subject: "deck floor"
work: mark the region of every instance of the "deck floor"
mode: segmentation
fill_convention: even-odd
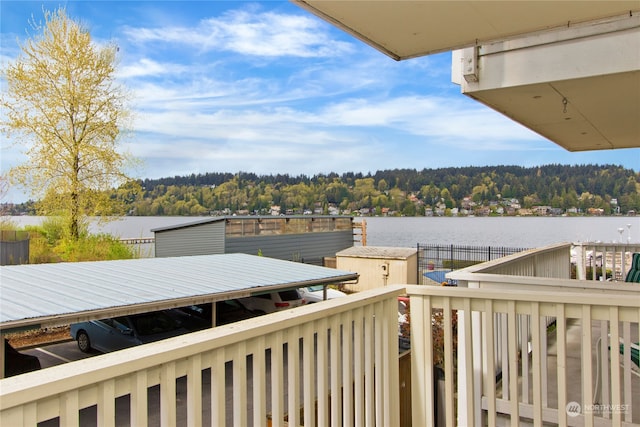
[[[568,319],[567,324],[566,370],[567,400],[568,404],[578,403],[582,406],[582,375],[581,371],[582,361],[582,327],[579,319]],[[558,406],[558,384],[556,334],[556,329],[548,334],[547,381],[547,401],[544,407],[553,409],[547,412],[543,407],[543,418],[552,425],[557,423],[557,419],[554,413]],[[600,386],[599,371],[601,325],[599,321],[593,321],[592,326],[592,342],[593,390],[594,394],[593,401],[596,405],[606,405],[607,401],[603,401],[602,390]],[[636,368],[631,374],[631,401],[628,408],[622,411],[622,421],[640,425],[640,369]],[[528,383],[529,395],[533,397],[533,378],[531,373],[532,365],[531,356],[529,356],[529,379]],[[568,416],[568,424],[579,426],[584,424],[582,417],[576,417]],[[498,425],[510,425],[508,413],[498,419]],[[638,340],[638,329],[636,324],[631,331],[631,336]],[[502,382],[497,383],[497,395],[499,399],[502,395]],[[522,396],[523,384],[522,377],[519,377],[519,395]],[[603,424],[596,419],[596,425],[608,425],[608,420]],[[525,419],[521,419],[520,425],[529,425]],[[624,395],[622,383],[621,388],[621,395]],[[532,404],[532,398],[530,397],[528,404]],[[579,408],[584,413],[583,408]]]

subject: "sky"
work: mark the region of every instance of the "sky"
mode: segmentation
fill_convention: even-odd
[[[397,62],[288,1],[1,1],[0,56],[3,66],[13,61],[19,53],[18,41],[25,42],[30,18],[42,21],[43,11],[65,7],[68,16],[85,24],[96,43],[115,42],[119,49],[118,82],[129,90],[134,120],[120,147],[142,161],[138,168],[128,172],[136,178],[159,178],[213,172],[304,175],[352,172],[366,173],[399,168],[417,169],[451,167],[514,165],[529,167],[548,164],[613,164],[640,170],[640,149],[572,153],[460,93],[460,87],[451,82],[451,53],[445,53]],[[3,134],[1,158],[2,171],[27,160]],[[9,196],[19,199],[14,189]]]

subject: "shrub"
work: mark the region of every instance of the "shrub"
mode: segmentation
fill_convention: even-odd
[[[62,240],[56,247],[56,252],[60,253],[64,260],[69,262],[84,261],[112,260],[119,259],[130,259],[134,258],[134,253],[129,247],[112,236],[104,234],[98,235],[90,235],[77,241]]]
[[[41,263],[62,262],[90,261],[124,259],[130,259],[138,257],[133,249],[112,236],[105,234],[91,235],[84,229],[81,233],[80,239],[76,241],[67,238],[65,231],[66,228],[61,220],[54,218],[46,219],[40,226],[34,226],[24,227],[29,231],[30,239],[30,253],[29,262],[33,264]]]

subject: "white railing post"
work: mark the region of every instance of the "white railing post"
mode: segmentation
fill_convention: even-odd
[[[556,375],[558,384],[557,385],[558,415],[558,422],[560,427],[567,427],[567,411],[562,409],[567,407],[567,353],[565,336],[567,332],[566,327],[566,306],[561,303],[556,306],[556,339],[557,359],[556,363],[557,369]]]
[[[354,420],[357,427],[365,424],[364,411],[365,404],[364,393],[364,382],[365,378],[364,363],[364,324],[363,318],[364,314],[362,309],[354,310],[354,324],[353,335],[354,339],[353,360],[353,373],[355,378],[354,403]],[[322,426],[322,424],[317,425]]]
[[[328,351],[328,341],[327,332],[328,328],[327,319],[323,318],[317,323],[317,345],[316,349],[317,367],[317,410],[318,426],[324,426],[329,425],[328,396],[326,392],[328,388],[328,381],[329,371],[328,364],[329,360]]]
[[[299,356],[300,352],[299,341],[296,337],[299,337],[298,327],[294,327],[287,331],[291,333],[287,340],[287,385],[288,409],[287,411],[289,424],[295,426],[301,425],[300,420],[300,371],[300,360]]]
[[[585,247],[582,243],[574,245],[574,249],[576,264],[576,280],[586,280],[586,252]]]
[[[187,381],[187,419],[189,423],[189,427],[202,426],[202,399],[200,398],[202,395],[202,370],[201,363],[202,357],[200,353],[191,357],[188,362]]]
[[[483,395],[487,395],[487,424],[491,426],[496,425],[496,382],[495,343],[494,339],[495,331],[494,321],[496,318],[494,311],[494,305],[492,300],[488,299],[485,302],[485,310],[484,317],[485,323],[483,326],[482,336],[487,338],[483,342],[483,351],[486,356],[484,362]],[[478,409],[482,409],[480,404]]]
[[[303,426],[315,427],[315,420],[313,408],[317,397],[315,390],[314,365],[314,331],[311,323],[304,326],[303,337],[303,348],[302,346],[303,358],[302,364],[303,372],[303,395],[304,399],[303,404],[305,409],[304,411]]]
[[[612,403],[622,402],[620,378],[620,355],[619,351],[613,351],[611,354],[611,399]],[[611,321],[610,332],[612,338],[611,345],[617,345],[616,341],[618,341],[616,337],[619,337],[619,311],[617,307],[610,307],[609,311]],[[620,425],[622,420],[621,411],[612,412],[612,421],[616,425]]]
[[[400,405],[399,397],[400,391],[399,377],[398,324],[397,316],[398,310],[398,304],[397,299],[395,301],[387,300],[383,302],[385,308],[383,317],[385,327],[383,345],[387,352],[383,362],[385,374],[385,383],[381,392],[385,394],[385,410],[384,425],[394,426],[399,424],[400,418],[398,409]],[[351,418],[347,418],[347,425],[352,425]],[[349,395],[351,395],[351,390],[349,389]],[[351,321],[348,325],[351,326]]]
[[[266,344],[264,335],[256,338],[249,343],[249,351],[252,355],[252,378],[253,400],[253,425],[256,427],[266,426],[267,420],[266,400],[262,396],[266,391],[266,359],[265,352]]]
[[[433,338],[431,320],[432,307],[430,296],[410,296],[411,330],[411,341],[412,403],[412,425],[431,427],[435,425],[434,415],[436,411],[435,406],[434,386],[435,382],[433,362],[434,358],[433,349]]]
[[[591,307],[584,305],[582,307],[582,349],[581,347],[582,355],[582,404],[583,408],[593,406],[593,374],[592,351],[592,344]],[[593,426],[594,422],[592,411],[584,413],[585,419],[585,425],[589,427]]]
[[[624,381],[624,389],[625,403],[629,405],[629,409],[625,413],[625,422],[632,422],[632,411],[633,405],[631,405],[632,388],[631,379],[631,346],[632,342],[631,337],[631,326],[629,322],[623,322],[623,332],[622,330],[623,337],[624,353],[623,351]],[[612,347],[618,349],[619,343],[612,343]]]
[[[342,384],[342,397],[343,417],[342,425],[348,427],[353,425],[354,410],[353,407],[353,389],[354,385],[353,366],[353,349],[354,339],[352,325],[352,316],[348,313],[344,313],[342,320],[343,325],[342,338]]]
[[[542,326],[545,328],[543,331],[541,326],[540,305],[536,302],[531,302],[531,320],[530,324],[531,328],[532,360],[532,386],[533,418],[536,420],[542,420],[543,406],[542,384],[543,380],[542,359],[543,355],[542,340],[541,336],[546,333],[546,325]],[[544,380],[546,383],[546,376]]]

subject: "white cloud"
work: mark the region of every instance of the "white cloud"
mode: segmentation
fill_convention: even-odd
[[[308,16],[276,13],[272,12],[251,12],[244,10],[232,10],[218,17],[213,17],[200,21],[195,27],[173,26],[158,28],[140,28],[128,27],[123,30],[132,43],[145,44],[159,42],[192,46],[201,51],[227,51],[243,55],[273,57],[287,56],[308,58],[334,56],[346,53],[352,50],[351,44],[329,37],[327,26]]]
[[[146,58],[142,58],[134,63],[127,64],[120,69],[117,76],[122,79],[146,77],[153,76],[170,75],[174,76],[188,72],[189,68],[185,65],[166,63],[162,63],[152,59]]]

